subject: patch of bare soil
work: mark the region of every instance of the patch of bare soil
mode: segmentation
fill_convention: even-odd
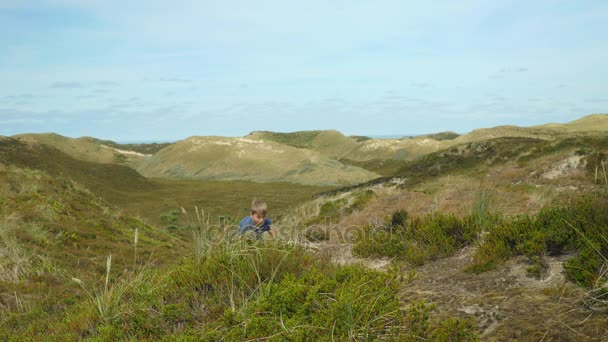
[[[358,257],[352,254],[352,244],[345,243],[341,244],[326,242],[317,242],[315,243],[309,242],[304,245],[309,249],[324,254],[329,254],[332,262],[340,265],[355,264],[360,264],[371,269],[384,270],[391,265],[391,258],[378,258],[380,259],[362,258]]]
[[[406,303],[422,300],[436,305],[435,315],[440,316],[451,316],[472,317],[479,327],[482,340],[495,341],[555,341],[600,341],[608,339],[608,316],[586,310],[583,304],[584,291],[571,284],[567,283],[562,272],[562,263],[564,258],[548,258],[549,267],[542,279],[529,278],[525,269],[529,266],[524,258],[514,258],[495,270],[479,274],[471,274],[464,271],[472,259],[474,248],[467,248],[454,256],[429,263],[421,267],[404,269],[407,281],[402,293],[403,298]]]

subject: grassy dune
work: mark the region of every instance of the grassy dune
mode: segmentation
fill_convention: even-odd
[[[98,140],[85,137],[81,138],[71,138],[52,133],[46,134],[22,134],[13,136],[13,138],[22,142],[33,144],[41,144],[55,148],[76,159],[89,162],[102,163],[111,163],[132,166],[136,165],[144,156],[133,153],[122,153],[110,147],[103,144]]]
[[[163,149],[151,157],[143,161],[136,169],[147,177],[152,177],[211,180],[245,180],[261,182],[288,182],[309,185],[327,185],[354,184],[372,179],[379,176],[371,172],[357,167],[345,165],[335,160],[327,158],[312,150],[297,148],[269,141],[262,141],[243,138],[205,137],[191,137]]]
[[[0,159],[3,163],[20,167],[41,170],[58,177],[65,177],[81,184],[98,194],[105,195],[116,189],[120,189],[124,191],[140,191],[153,189],[156,185],[129,167],[110,163],[96,163],[75,158],[49,145],[43,144],[30,144],[13,138],[5,138],[0,140]]]
[[[70,277],[77,277],[85,281],[94,281],[104,272],[100,261],[113,254],[115,270],[131,269],[139,264],[135,257],[145,260],[152,258],[162,263],[180,254],[185,244],[169,234],[147,225],[140,220],[124,214],[122,210],[109,204],[80,185],[66,178],[53,177],[41,171],[10,166],[0,169],[0,294],[0,307],[5,315],[5,310],[24,312],[36,307],[59,315],[63,311],[61,303],[80,298],[80,291],[69,281]],[[137,247],[133,243],[135,234],[139,235]]]

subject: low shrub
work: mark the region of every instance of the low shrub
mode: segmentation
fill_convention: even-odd
[[[480,227],[473,215],[459,217],[453,214],[432,213],[421,217],[408,217],[407,212],[397,211],[386,218],[383,226],[377,227],[369,225],[364,227],[362,232],[357,237],[353,249],[354,254],[364,257],[374,256],[379,257],[395,257],[402,258],[418,266],[428,260],[444,257],[469,244],[475,240],[480,231]]]
[[[600,270],[608,254],[608,198],[602,196],[596,197],[586,196],[573,200],[569,206],[544,208],[535,216],[523,215],[507,218],[492,228],[484,239],[480,241],[472,264],[468,270],[474,272],[482,272],[495,268],[500,262],[517,255],[523,255],[528,257],[531,265],[528,269],[530,275],[541,276],[546,266],[544,258],[547,255],[559,255],[573,253],[573,257],[564,262],[564,267],[567,278],[584,287],[591,287],[599,281],[606,281],[600,278]]]
[[[121,295],[120,314],[101,317],[87,299],[70,304],[64,313],[49,314],[36,309],[20,316],[15,314],[0,324],[0,331],[10,327],[12,338],[29,339],[58,338],[63,340],[88,339],[111,340],[156,340],[160,339],[191,340],[295,340],[415,340],[414,333],[433,338],[458,341],[474,340],[474,331],[471,326],[454,319],[442,321],[432,319],[427,306],[418,302],[416,309],[403,312],[399,294],[402,280],[398,272],[381,272],[360,265],[343,266],[330,263],[326,256],[307,252],[303,247],[276,242],[264,242],[237,240],[210,245],[204,255],[187,257],[179,263],[161,270],[149,269]],[[122,279],[117,275],[116,283]],[[7,336],[0,332],[0,338]]]

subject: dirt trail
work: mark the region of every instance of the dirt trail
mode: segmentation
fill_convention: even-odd
[[[554,258],[547,257],[549,267],[543,279],[528,278],[526,270],[528,265],[524,257],[513,258],[495,270],[479,274],[466,273],[464,269],[470,264],[475,248],[466,248],[453,256],[428,263],[420,267],[401,267],[405,280],[401,295],[406,304],[421,300],[437,306],[433,313],[438,317],[456,316],[463,317],[472,317],[479,328],[482,341],[608,341],[608,316],[591,312],[584,309],[583,299],[584,291],[566,281],[564,277],[562,263],[567,257]],[[385,269],[391,265],[391,259],[370,259],[353,256],[349,244],[334,245],[329,243],[317,243],[308,246],[316,250],[331,253],[333,261],[340,264],[359,263],[374,269]]]

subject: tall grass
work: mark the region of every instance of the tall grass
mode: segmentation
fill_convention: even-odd
[[[6,214],[2,208],[3,205],[0,202],[0,281],[4,281],[12,283],[16,283],[26,278],[43,270],[51,268],[51,262],[43,255],[37,254],[19,241],[17,237],[17,233],[26,231],[34,241],[41,243],[46,240],[45,231],[35,223],[25,223],[17,214]]]
[[[600,260],[600,265],[597,270],[594,281],[590,285],[590,289],[586,292],[584,301],[586,308],[599,312],[608,312],[608,255],[603,251],[608,249],[608,235],[600,234],[599,237],[603,242],[603,244],[598,244],[593,237],[588,236],[585,232],[579,229],[575,226],[569,223],[567,223],[584,241],[588,247],[594,251]]]
[[[132,284],[130,282],[120,281],[114,283],[110,283],[110,275],[112,260],[111,254],[107,257],[106,264],[106,268],[105,281],[102,287],[98,289],[90,289],[85,285],[83,281],[74,277],[70,278],[81,287],[85,292],[89,299],[93,304],[99,319],[104,322],[108,322],[118,317],[125,312],[126,305],[123,301],[124,294]]]
[[[604,194],[608,195],[608,175],[604,161],[603,159],[601,162],[601,163],[603,178],[604,182],[604,186],[603,191],[604,189]]]
[[[94,286],[96,285],[87,286],[81,279],[71,276],[71,280],[80,286],[84,291],[89,300],[93,305],[97,316],[100,321],[107,323],[120,317],[129,311],[130,302],[124,298],[129,291],[138,291],[137,287],[142,284],[143,279],[147,274],[153,263],[151,259],[138,266],[137,253],[137,247],[139,240],[139,231],[136,227],[133,238],[134,252],[133,266],[131,270],[125,270],[111,282],[112,258],[112,254],[109,254],[106,259],[105,270],[105,275],[102,286]]]
[[[490,222],[493,210],[494,210],[497,202],[497,192],[495,187],[486,185],[481,183],[477,191],[475,192],[471,210],[472,214],[475,218],[476,222],[480,227],[487,228],[487,226]]]

